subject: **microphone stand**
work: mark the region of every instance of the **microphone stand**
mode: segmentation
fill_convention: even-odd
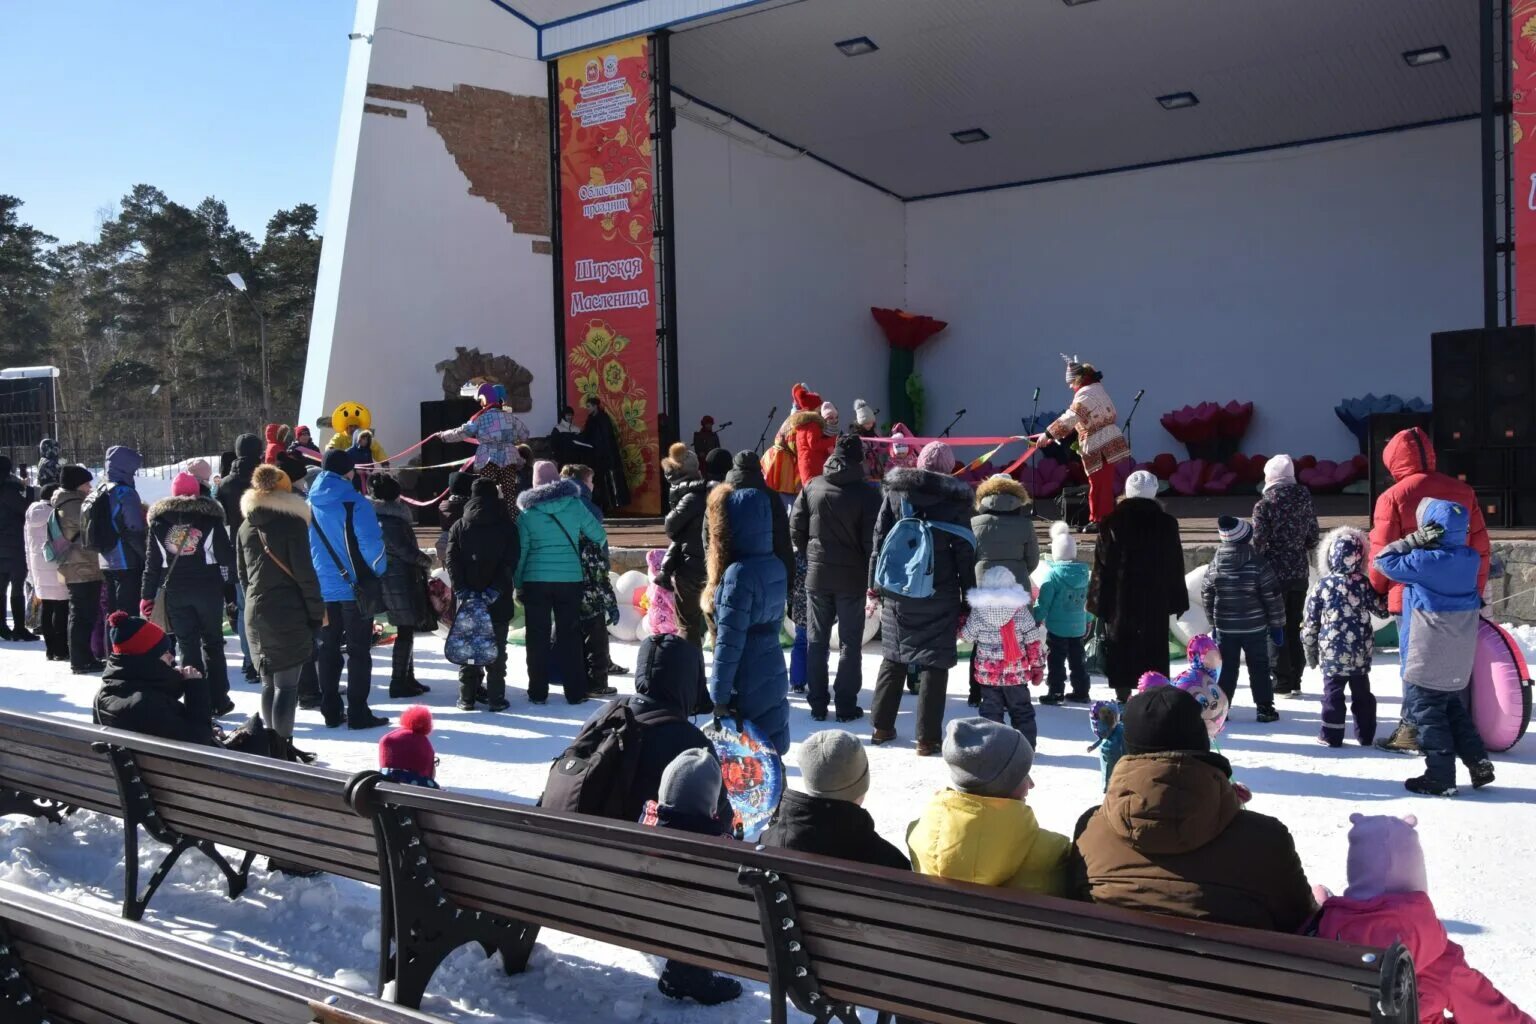
[[[1127,446],[1130,447],[1131,432],[1131,426],[1134,416],[1145,393],[1145,389],[1139,389],[1133,400],[1133,405],[1131,410],[1127,417],[1122,431],[1126,438]]]
[[[946,428],[941,432],[940,437],[949,437],[953,428],[961,420],[968,410],[962,409],[955,416]]]
[[[762,433],[755,450],[760,456],[765,446],[768,434],[772,427],[774,417],[777,411],[776,404],[770,411]]]

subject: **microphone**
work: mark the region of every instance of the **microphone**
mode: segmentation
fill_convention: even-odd
[[[1138,401],[1143,397],[1145,393],[1145,389],[1143,388],[1136,393],[1133,400]]]
[[[727,421],[715,427],[717,432],[733,425],[733,421]]]
[[[957,418],[962,416],[966,414],[968,410],[963,408],[957,412],[956,415]]]
[[[775,404],[771,409],[768,418],[771,420],[777,411],[777,407]]]
[[[1034,389],[1032,401],[1038,402],[1040,397],[1041,389],[1038,385]]]

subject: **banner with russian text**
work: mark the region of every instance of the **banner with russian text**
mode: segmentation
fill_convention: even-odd
[[[648,39],[642,36],[558,59],[561,252],[563,269],[565,385],[570,404],[580,410],[587,399],[596,396],[616,426],[630,501],[623,511],[652,516],[661,512],[656,274],[653,222],[654,161],[651,119],[652,82]]]
[[[1513,154],[1512,188],[1515,273],[1515,323],[1536,324],[1536,0],[1510,0],[1512,55],[1511,77],[1513,108],[1510,125],[1510,138]]]

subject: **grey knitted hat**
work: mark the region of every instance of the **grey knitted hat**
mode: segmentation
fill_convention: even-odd
[[[676,811],[708,818],[716,816],[722,782],[722,773],[719,763],[707,748],[693,748],[680,754],[668,764],[661,777],[657,803]]]
[[[1010,798],[1031,771],[1034,752],[1026,738],[1016,729],[978,717],[950,721],[942,747],[943,758],[949,767],[952,781],[956,789],[978,796]]]
[[[811,735],[801,744],[798,755],[803,788],[809,796],[857,802],[867,793],[869,786],[869,767],[863,745],[850,733],[840,730],[824,730]]]

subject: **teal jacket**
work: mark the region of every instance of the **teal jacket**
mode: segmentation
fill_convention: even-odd
[[[517,499],[521,514],[517,521],[520,549],[514,584],[519,588],[526,583],[579,583],[585,580],[578,547],[583,536],[604,547],[607,543],[606,532],[583,503],[579,486],[574,480],[565,479],[522,492]]]
[[[1087,631],[1087,614],[1085,608],[1090,578],[1090,567],[1084,563],[1051,561],[1048,574],[1040,586],[1039,595],[1034,607],[1036,618],[1045,625],[1048,634],[1067,638],[1082,637]]]

